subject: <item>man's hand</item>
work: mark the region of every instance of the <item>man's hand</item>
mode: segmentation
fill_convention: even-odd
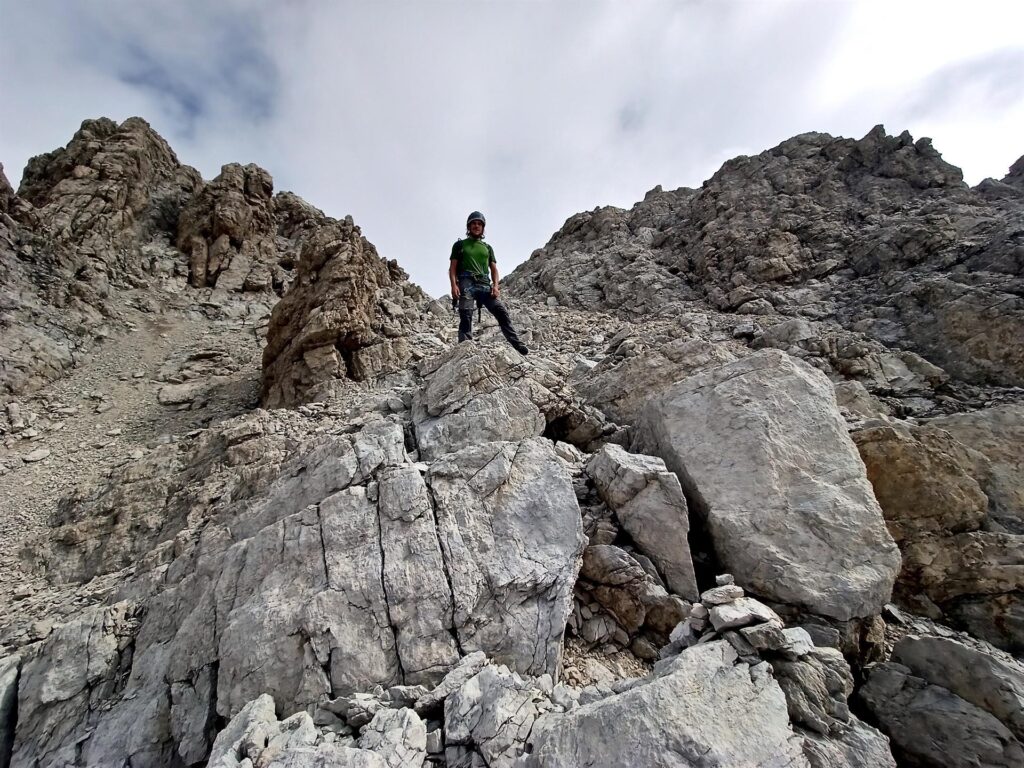
[[[491,286],[490,295],[495,298],[498,298],[500,294],[500,286],[496,283]]]
[[[460,298],[461,293],[458,285],[452,285],[451,292],[452,298],[456,300]]]

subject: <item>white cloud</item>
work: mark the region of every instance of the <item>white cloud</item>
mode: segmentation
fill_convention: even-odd
[[[143,115],[170,141],[180,157],[211,178],[226,161],[257,162],[274,174],[277,189],[291,189],[333,216],[351,214],[384,256],[398,259],[418,282],[436,295],[446,290],[447,253],[469,210],[484,209],[503,272],[530,256],[570,214],[602,204],[630,205],[652,186],[698,185],[731,155],[761,151],[798,132],[817,130],[859,137],[876,123],[933,137],[937,148],[975,183],[984,175],[1000,176],[1017,156],[1024,97],[1004,82],[1024,47],[1012,35],[1023,26],[1013,4],[973,3],[967,11],[952,3],[798,2],[606,2],[602,0],[343,3],[309,0],[287,2],[165,3],[114,0],[77,4],[0,0],[0,66],[8,76],[1,95],[7,118],[0,127],[0,156],[14,182],[28,156],[64,144],[83,117]],[[952,94],[941,78],[958,82]]]

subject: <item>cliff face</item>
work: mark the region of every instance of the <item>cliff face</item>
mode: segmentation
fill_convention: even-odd
[[[1024,199],[1019,160],[1004,179],[969,188],[928,142],[874,130],[860,141],[806,133],[758,156],[731,160],[699,190],[653,191],[629,211],[607,208],[576,215],[506,281],[511,311],[531,351],[518,356],[485,318],[477,342],[456,344],[454,316],[379,254],[351,219],[333,220],[292,193],[276,193],[266,170],[231,163],[207,183],[140,119],[87,121],[66,148],[32,159],[17,194],[0,174],[0,399],[0,492],[9,503],[0,524],[0,766],[277,766],[870,766],[1019,764],[1024,742],[1024,621],[1024,356]]]

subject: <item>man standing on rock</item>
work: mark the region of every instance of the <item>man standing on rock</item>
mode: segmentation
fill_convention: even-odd
[[[512,347],[525,356],[529,350],[518,337],[505,306],[500,300],[499,276],[493,248],[483,241],[486,220],[482,213],[474,210],[467,218],[467,238],[458,240],[451,251],[449,274],[453,299],[457,301],[460,320],[458,338],[460,342],[472,339],[472,316],[474,304],[485,306],[496,319],[503,334]]]

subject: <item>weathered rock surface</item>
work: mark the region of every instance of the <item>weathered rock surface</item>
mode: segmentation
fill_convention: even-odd
[[[243,166],[233,163],[224,166],[218,176],[199,190],[182,211],[178,223],[176,238],[177,247],[188,257],[190,283],[195,287],[215,286],[228,291],[267,290],[276,283],[279,289],[284,289],[284,273],[277,264],[276,229],[272,198],[273,182],[269,173],[255,165]]]
[[[418,287],[408,282],[406,273],[393,261],[384,261],[349,218],[344,221],[331,221],[304,238],[294,281],[272,313],[263,360],[263,404],[267,407],[293,406],[306,401],[327,399],[350,381],[366,381],[404,368],[414,353],[413,333],[437,327],[438,318],[428,310],[432,302]]]
[[[832,369],[850,376],[868,375],[881,361],[906,368],[899,355],[879,356],[877,344],[916,353],[962,380],[1020,386],[1024,380],[1024,305],[1019,297],[1022,199],[1015,191],[1020,167],[1014,166],[999,194],[965,187],[959,170],[944,162],[928,140],[888,136],[880,125],[857,141],[814,132],[797,136],[757,156],[731,159],[699,189],[652,190],[630,210],[605,207],[570,217],[560,231],[504,282],[508,291],[517,296],[548,295],[564,306],[650,317],[700,303],[714,310],[735,312],[777,323],[779,317],[824,321],[844,349],[813,351]]]
[[[903,548],[903,567],[895,591],[902,602],[968,630],[1000,647],[1018,652],[1024,647],[1024,536],[1020,536],[1020,492],[1024,485],[1018,438],[1023,436],[1019,408],[1005,407],[949,417],[964,442],[939,426],[945,417],[920,427],[893,422],[853,433],[890,531]],[[993,459],[969,446],[984,448]]]
[[[519,439],[542,435],[584,446],[596,444],[615,431],[615,426],[606,423],[600,413],[582,403],[566,379],[566,371],[548,361],[536,361],[528,367],[504,345],[494,346],[466,342],[457,345],[454,349],[426,360],[419,367],[426,384],[413,396],[412,417],[421,457],[427,460],[486,440]]]
[[[445,728],[446,756],[448,768],[476,768],[483,765],[492,768],[506,768],[520,764],[517,759],[521,754],[538,716],[552,705],[536,688],[503,667],[487,666],[445,700]]]
[[[662,457],[681,480],[687,496],[706,523],[719,561],[741,584],[758,596],[843,620],[875,614],[889,598],[900,562],[898,550],[884,526],[882,515],[837,408],[830,382],[820,373],[781,352],[766,351],[702,373],[678,383],[646,407],[637,428],[632,449]]]
[[[61,627],[25,659],[19,705],[17,761],[73,759],[76,748],[91,765],[131,759],[134,765],[166,765],[174,753],[192,763],[209,751],[211,717],[230,717],[257,696],[269,692],[286,712],[313,705],[320,697],[364,690],[370,686],[439,681],[464,653],[479,649],[522,672],[557,674],[564,628],[583,543],[580,516],[568,475],[547,440],[483,444],[446,457],[427,472],[405,460],[402,426],[379,418],[353,436],[328,436],[300,445],[272,428],[272,417],[231,421],[188,448],[175,443],[166,465],[147,466],[165,506],[153,506],[153,493],[141,493],[135,506],[117,503],[137,467],[130,466],[105,489],[69,505],[62,552],[86,553],[67,558],[65,576],[85,579],[137,560],[120,592],[133,599]],[[56,678],[62,688],[53,694],[42,681],[60,659],[69,669]],[[153,711],[139,718],[135,700],[148,701]],[[141,532],[137,537],[110,535],[120,526]],[[116,521],[105,510],[118,508]]]
[[[1024,743],[1021,739],[1022,671],[1019,663],[977,646],[971,647],[950,639],[908,636],[895,647],[892,661],[870,666],[867,682],[858,695],[889,736],[896,756],[908,764],[926,766],[1015,766],[1024,761]]]
[[[989,529],[1024,535],[1024,449],[1024,405],[1005,405],[971,412],[935,418],[929,421],[930,425],[947,431],[963,444],[983,455],[987,462],[975,467],[977,479],[988,499]]]
[[[697,588],[688,539],[689,525],[688,510],[678,478],[666,468],[663,461],[655,457],[630,454],[619,446],[606,444],[587,464],[587,472],[594,481],[600,495],[614,512],[637,546],[653,560],[671,591],[690,600],[697,599]]]
[[[653,191],[630,212],[606,208],[573,217],[542,253],[507,280],[512,311],[532,354],[512,357],[487,317],[475,342],[455,346],[453,317],[377,254],[350,219],[335,221],[290,192],[275,195],[265,170],[232,164],[206,184],[142,120],[86,122],[67,148],[33,160],[17,195],[0,173],[0,477],[14,501],[0,520],[0,764],[37,765],[228,766],[232,768],[554,765],[894,766],[885,737],[851,715],[847,700],[855,678],[839,649],[863,665],[919,621],[891,605],[878,617],[900,563],[846,429],[855,430],[879,498],[906,556],[896,595],[906,604],[1018,651],[1024,632],[1021,550],[1021,327],[1021,165],[971,191],[927,143],[874,131],[859,142],[807,133],[757,157],[732,160],[700,190]],[[899,640],[891,660],[873,668],[863,695],[906,763],[1009,764],[1020,758],[1020,664],[960,635]],[[18,527],[64,487],[75,474],[83,485],[55,508],[50,532]],[[134,353],[144,338],[177,351],[118,360],[112,347]],[[255,409],[260,372],[251,341],[266,334],[262,412]],[[138,410],[108,424],[91,416]],[[29,556],[13,569],[17,545]]]
[[[886,519],[887,526],[897,543],[916,540],[926,534],[959,532],[978,529],[987,513],[988,499],[970,470],[976,462],[969,449],[946,432],[937,428],[894,424],[857,431],[852,435],[867,469],[867,474]]]
[[[807,766],[798,738],[790,728],[786,714],[785,697],[765,664],[752,667],[737,661],[733,649],[725,642],[712,642],[687,651],[667,662],[659,674],[614,697],[580,707],[568,713],[547,715],[538,721],[531,736],[532,750],[527,765],[566,768],[602,765],[726,766],[731,765],[769,766]],[[756,740],[743,735],[757,732]]]

